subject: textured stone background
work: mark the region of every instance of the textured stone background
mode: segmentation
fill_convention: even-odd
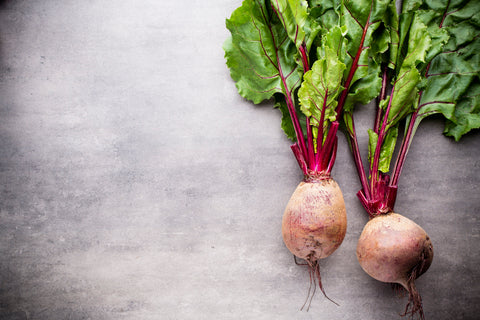
[[[348,233],[341,248],[321,264],[324,287],[340,308],[317,294],[308,313],[299,311],[308,291],[308,270],[295,265],[280,236],[282,210],[302,176],[280,127],[280,114],[267,103],[257,107],[239,97],[226,69],[221,46],[228,34],[223,22],[242,1],[66,0],[0,0],[0,319],[399,319],[407,300],[395,296],[389,285],[374,281],[361,270],[355,258],[356,241],[367,218],[355,196],[359,186],[343,136],[334,175],[344,191],[349,220]],[[476,319],[480,311],[479,234],[480,132],[468,135],[459,144],[442,135],[442,119],[429,119],[422,124],[413,143],[400,184],[396,210],[417,222],[430,234],[435,246],[435,259],[429,271],[417,281],[428,319]],[[358,116],[358,126],[367,129],[371,113],[366,107]]]

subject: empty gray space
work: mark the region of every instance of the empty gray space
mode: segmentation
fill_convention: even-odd
[[[296,266],[281,237],[281,218],[288,199],[302,177],[280,125],[280,114],[269,102],[256,106],[240,97],[225,65],[222,43],[228,36],[224,21],[242,1],[66,0],[0,0],[0,320],[34,319],[327,319],[399,319],[407,300],[395,295],[390,286],[372,279],[361,270],[355,256],[356,242],[368,218],[355,195],[360,186],[344,136],[339,136],[339,154],[333,173],[344,193],[348,217],[347,235],[340,249],[320,263],[325,290],[340,306],[334,305],[317,292],[309,312],[299,310],[306,298],[309,278],[305,267]],[[479,195],[480,175],[480,132],[469,134],[458,143],[442,135],[443,119],[431,118],[422,123],[412,145],[400,183],[396,211],[419,223],[431,236],[436,254],[430,270],[418,280],[427,319],[476,319],[480,313]],[[362,108],[357,117],[362,147],[366,150],[366,130],[372,121],[371,108]]]

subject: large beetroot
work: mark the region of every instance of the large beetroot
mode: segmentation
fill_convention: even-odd
[[[327,257],[335,251],[340,245],[345,237],[347,221],[345,205],[342,193],[337,183],[332,178],[324,178],[318,177],[302,182],[298,185],[289,201],[285,210],[282,222],[282,232],[284,241],[287,247],[294,255],[307,261],[313,266],[317,260]]]
[[[317,280],[321,290],[326,295],[321,282],[319,266],[318,260],[325,258],[332,254],[341,244],[346,234],[347,220],[345,205],[342,193],[337,183],[332,178],[321,176],[316,177],[311,177],[302,182],[298,185],[289,201],[285,210],[282,222],[282,233],[284,241],[287,247],[295,256],[305,260],[310,270],[310,279],[313,286]]]
[[[346,213],[342,194],[337,184],[330,176],[336,158],[337,144],[337,133],[342,112],[342,105],[337,102],[347,96],[344,92],[346,77],[342,76],[347,67],[339,56],[327,54],[341,48],[342,29],[337,26],[332,26],[331,31],[319,23],[325,11],[319,11],[312,15],[312,9],[306,1],[266,0],[257,1],[245,0],[240,7],[235,10],[227,21],[227,27],[232,35],[224,44],[228,66],[240,94],[244,97],[256,103],[273,98],[275,105],[282,113],[282,127],[287,135],[294,143],[291,148],[304,176],[304,180],[297,188],[287,206],[283,220],[283,234],[286,246],[297,257],[305,260],[305,264],[309,265],[311,278],[322,289],[318,260],[331,254],[342,243],[346,230]],[[347,75],[354,75],[356,68],[353,68]],[[320,41],[326,36],[330,37],[330,41]],[[335,11],[332,6],[328,12]]]

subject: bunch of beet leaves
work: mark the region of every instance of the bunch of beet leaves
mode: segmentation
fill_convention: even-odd
[[[318,284],[323,293],[318,260],[332,254],[342,242],[346,232],[346,213],[342,193],[330,174],[336,158],[338,127],[345,132],[362,187],[357,195],[370,218],[360,237],[357,248],[357,257],[363,269],[376,280],[401,284],[410,294],[404,314],[424,318],[421,299],[413,281],[428,269],[433,257],[432,243],[424,230],[408,218],[393,212],[399,180],[412,139],[420,122],[430,115],[439,114],[446,119],[445,134],[457,140],[471,130],[480,127],[480,0],[406,0],[401,3],[390,0],[244,0],[225,23],[232,36],[223,44],[227,63],[240,95],[256,104],[269,99],[282,113],[282,129],[294,143],[291,147],[305,178],[297,187],[288,204],[283,217],[282,232],[285,244],[294,256],[304,260],[310,271],[311,286]],[[368,132],[368,162],[362,160],[354,122],[355,108],[362,108],[368,104],[376,106],[376,115]],[[313,296],[309,291],[310,304]]]

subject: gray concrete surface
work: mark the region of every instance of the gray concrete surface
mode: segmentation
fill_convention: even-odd
[[[0,13],[0,319],[382,319],[399,319],[407,299],[395,296],[389,285],[374,281],[361,270],[355,258],[356,241],[367,218],[355,196],[359,186],[343,136],[334,175],[344,192],[348,213],[348,233],[341,248],[321,264],[325,290],[341,306],[337,307],[318,293],[309,312],[299,311],[309,289],[307,269],[297,266],[282,241],[280,231],[283,209],[301,176],[280,126],[280,114],[268,104],[255,106],[239,97],[226,69],[221,46],[228,34],[223,21],[242,1],[66,0],[27,1],[1,0]],[[458,144],[442,135],[442,119],[427,119],[420,128],[409,155],[400,186],[396,209],[423,226],[432,237],[436,253],[432,267],[418,282],[428,319],[478,319],[480,308],[479,231],[480,133],[469,134]],[[358,127],[371,124],[367,108],[359,114]]]

